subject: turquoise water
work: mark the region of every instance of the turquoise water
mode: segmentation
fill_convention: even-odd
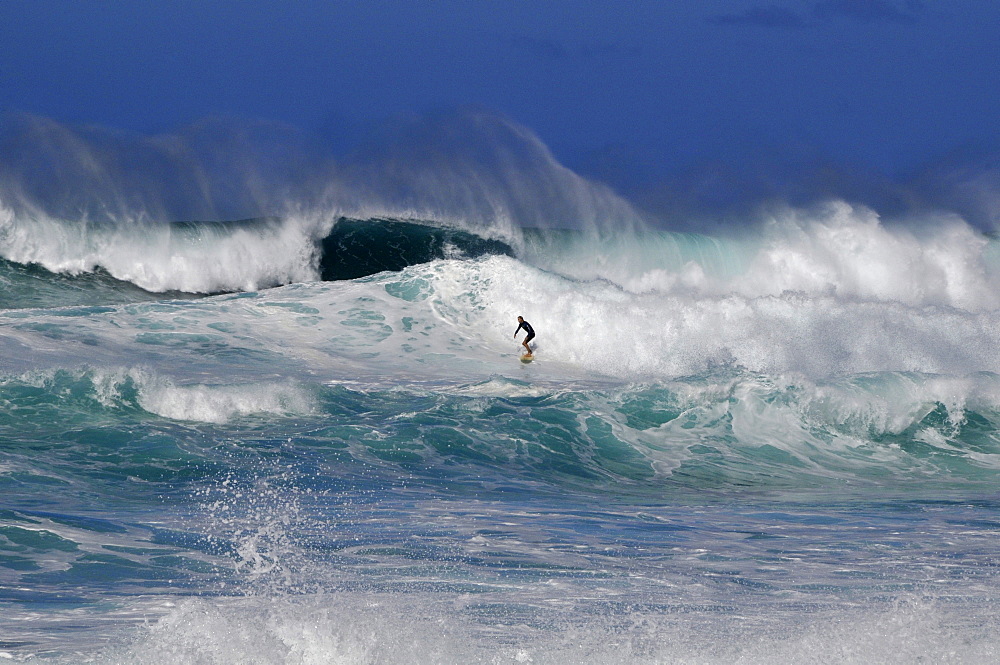
[[[18,661],[170,663],[747,663],[994,662],[997,658],[1000,372],[997,278],[990,241],[961,226],[916,235],[839,209],[829,217],[786,222],[739,239],[659,233],[605,237],[538,231],[503,238],[502,246],[393,221],[377,241],[412,245],[366,249],[363,223],[335,242],[298,219],[219,227],[208,246],[190,227],[159,250],[163,230],[110,229],[146,240],[127,252],[91,246],[82,264],[59,242],[29,261],[7,228],[0,327],[0,656]],[[344,246],[371,263],[359,278],[323,281],[324,247]],[[519,363],[515,316],[523,315],[538,331],[535,362]]]

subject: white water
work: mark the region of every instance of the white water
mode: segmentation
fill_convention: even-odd
[[[588,375],[640,380],[697,374],[714,365],[738,366],[752,372],[798,374],[812,379],[867,372],[915,372],[961,376],[979,372],[1000,372],[1000,321],[995,313],[1000,282],[991,241],[962,225],[920,232],[888,228],[839,206],[826,218],[772,223],[749,245],[724,241],[715,260],[685,258],[682,237],[651,235],[636,262],[626,250],[644,237],[630,236],[600,260],[588,261],[588,244],[562,246],[549,266],[540,268],[509,257],[437,261],[352,282],[303,283],[255,294],[215,297],[197,301],[120,306],[112,314],[88,311],[36,312],[33,326],[17,324],[28,312],[6,314],[8,343],[22,343],[38,352],[98,359],[162,349],[212,361],[201,345],[262,349],[282,365],[268,368],[279,376],[294,366],[334,380],[383,372],[398,379],[475,381],[506,370],[518,314],[535,326],[539,363],[526,370],[553,381]],[[250,258],[228,260],[251,234],[239,230],[197,270],[183,253],[174,266],[138,260],[150,246],[110,255],[147,271],[154,283],[171,288],[194,284],[208,290],[239,281],[256,282],[279,264],[308,278],[309,266],[301,264],[303,228],[287,221],[255,238],[255,251],[272,258],[261,267]],[[293,251],[283,257],[271,234],[294,236]],[[649,267],[665,242],[676,250],[654,268]],[[64,330],[57,345],[44,326]],[[193,251],[207,252],[209,244],[192,244]],[[102,340],[95,349],[87,334]]]
[[[41,216],[25,219],[0,206],[0,256],[19,263],[35,263],[55,273],[80,274],[102,268],[119,280],[130,282],[151,292],[178,291],[205,293],[224,291],[248,291],[284,284],[318,279],[316,241],[329,231],[334,220],[291,216],[280,222],[262,222],[242,227],[221,227],[215,230],[204,224],[197,230],[139,221],[108,223],[69,222]]]
[[[523,252],[528,263],[583,280],[604,279],[634,293],[654,291],[694,297],[742,296],[748,298],[780,295],[791,292],[807,296],[828,296],[840,299],[896,302],[911,306],[938,305],[975,311],[996,309],[1000,304],[997,288],[1000,278],[996,243],[953,216],[930,217],[909,227],[902,225],[885,226],[873,211],[837,201],[808,210],[784,209],[740,231],[716,237],[687,234],[650,233],[571,236],[560,244],[528,243]]]
[[[845,665],[924,662],[986,664],[998,657],[991,627],[963,617],[962,610],[915,599],[879,610],[861,610],[806,616],[768,627],[748,617],[743,627],[727,619],[677,614],[671,615],[635,613],[576,626],[571,622],[552,630],[506,629],[507,637],[498,643],[483,629],[462,618],[460,601],[456,612],[433,596],[336,595],[330,596],[221,602],[184,601],[127,647],[91,661],[97,663],[127,662],[142,665],[179,663],[323,665],[463,663],[499,665],[527,663],[559,665],[628,663],[638,665],[726,664],[737,663],[749,665],[835,663]]]

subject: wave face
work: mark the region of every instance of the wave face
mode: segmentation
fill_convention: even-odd
[[[322,240],[321,279],[329,281],[360,278],[386,271],[398,271],[407,267],[445,258],[473,258],[484,255],[512,255],[512,248],[500,240],[485,238],[469,232],[425,224],[393,220],[362,220],[340,219],[329,234]]]

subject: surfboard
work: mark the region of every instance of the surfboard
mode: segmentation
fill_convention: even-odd
[[[532,362],[534,356],[525,354],[520,356],[520,358],[521,362],[526,364]]]

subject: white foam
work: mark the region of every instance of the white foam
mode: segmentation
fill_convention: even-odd
[[[886,226],[873,211],[836,201],[808,210],[785,208],[761,224],[750,225],[739,233],[713,237],[688,234],[647,232],[566,237],[526,245],[523,255],[531,264],[582,280],[606,279],[633,293],[655,292],[696,297],[723,297],[735,294],[747,298],[778,296],[788,292],[845,299],[896,302],[912,306],[931,305],[954,307],[973,312],[1000,308],[1000,272],[992,243],[987,237],[953,216],[931,217],[908,226]]]
[[[778,294],[788,290],[814,294],[829,293],[841,299],[850,298],[901,303],[912,306],[941,305],[976,311],[996,308],[1000,303],[997,292],[998,274],[986,261],[987,238],[957,218],[947,217],[930,220],[915,230],[900,226],[886,227],[873,211],[834,201],[820,211],[787,210],[784,215],[771,220],[765,246],[734,290],[745,295]]]
[[[181,227],[138,220],[124,220],[117,223],[89,223],[85,220],[69,222],[38,215],[30,217],[18,216],[0,204],[0,256],[19,263],[34,263],[54,272],[77,274],[103,268],[114,277],[153,292],[176,290],[194,293],[207,293],[223,291],[244,291],[319,278],[316,240],[328,232],[333,223],[330,217],[290,216],[279,222],[261,222],[243,225]]]
[[[12,317],[2,320],[12,339],[41,358],[93,358],[96,365],[147,366],[164,376],[184,377],[174,385],[143,394],[149,409],[170,417],[204,419],[277,408],[283,400],[298,409],[296,398],[250,388],[238,393],[190,387],[210,383],[198,378],[225,372],[228,381],[247,385],[278,376],[314,377],[322,381],[478,384],[495,375],[538,383],[608,378],[642,381],[697,374],[719,364],[774,376],[794,372],[813,380],[839,375],[876,372],[909,372],[963,376],[981,372],[1000,373],[1000,319],[990,305],[996,279],[987,259],[985,240],[962,229],[929,234],[923,239],[850,218],[820,234],[802,231],[804,247],[848,242],[859,228],[876,238],[903,237],[880,265],[861,277],[865,251],[834,287],[800,273],[809,260],[776,260],[776,250],[751,253],[743,279],[705,268],[700,274],[714,285],[692,290],[691,284],[638,290],[604,279],[578,279],[500,256],[468,260],[444,260],[348,282],[298,284],[254,294],[124,306],[110,313],[49,311],[34,313],[31,325]],[[912,267],[885,273],[902,246],[916,257],[948,256],[955,278],[942,279],[937,291],[926,286],[948,271],[924,273]],[[517,315],[522,315],[536,328],[536,362],[523,366],[515,361],[520,347],[513,337]],[[795,266],[784,278],[773,271],[785,265]],[[771,270],[771,281],[746,277]],[[774,281],[801,289],[777,291]]]
[[[843,373],[911,371],[962,375],[984,370],[1000,373],[1000,324],[994,312],[865,300],[792,292],[754,297],[737,294],[713,297],[657,291],[634,293],[603,281],[577,281],[535,269],[503,256],[476,262],[440,262],[418,272],[433,285],[432,305],[440,318],[466,337],[481,337],[491,349],[511,348],[515,317],[522,314],[537,331],[538,358],[622,378],[662,377],[698,373],[717,363],[736,365],[758,373],[799,372],[813,378]]]
[[[291,599],[274,598],[241,600],[185,601],[149,628],[130,646],[113,650],[95,662],[127,662],[146,665],[209,662],[221,664],[235,663],[283,663],[303,665],[336,663],[346,665],[369,663],[458,663],[478,661],[473,646],[451,635],[439,620],[382,607],[375,597],[321,595]]]
[[[659,614],[634,611],[614,615],[574,614],[568,605],[557,625],[548,630],[518,625],[477,626],[460,615],[464,604],[474,599],[452,600],[419,594],[391,595],[337,593],[315,596],[186,600],[138,634],[132,644],[112,648],[86,659],[96,663],[128,662],[142,665],[202,663],[340,664],[488,664],[545,663],[556,665],[591,663],[596,665],[685,663],[762,665],[804,663],[840,663],[846,665],[895,662],[920,662],[984,664],[996,661],[995,620],[925,601],[901,599],[895,604],[807,613],[797,616],[763,615],[747,607],[747,616],[706,615],[677,609]]]
[[[194,384],[180,385],[170,378],[139,369],[129,369],[125,374],[133,381],[137,389],[137,401],[144,410],[170,419],[217,423],[225,422],[241,416],[257,414],[272,414],[287,415],[312,413],[314,409],[314,400],[306,390],[291,382],[260,382],[248,384],[220,385]],[[120,372],[114,373],[96,372],[95,385],[99,387],[99,394],[106,397],[122,384],[117,383]]]
[[[257,414],[304,415],[315,412],[315,399],[309,391],[294,381],[266,381],[217,385],[190,383],[181,383],[167,375],[142,367],[78,369],[65,374],[75,380],[88,380],[93,386],[95,399],[105,407],[114,408],[128,407],[134,404],[151,413],[170,419],[216,423],[223,423],[238,417]],[[18,382],[38,387],[50,387],[56,380],[59,373],[55,370],[36,370],[19,375]]]
[[[139,403],[147,411],[170,419],[218,423],[227,421],[239,416],[254,414],[304,414],[312,411],[313,403],[308,394],[292,385],[282,384],[266,384],[214,386],[177,386],[165,381],[153,387],[145,386],[140,390]]]

